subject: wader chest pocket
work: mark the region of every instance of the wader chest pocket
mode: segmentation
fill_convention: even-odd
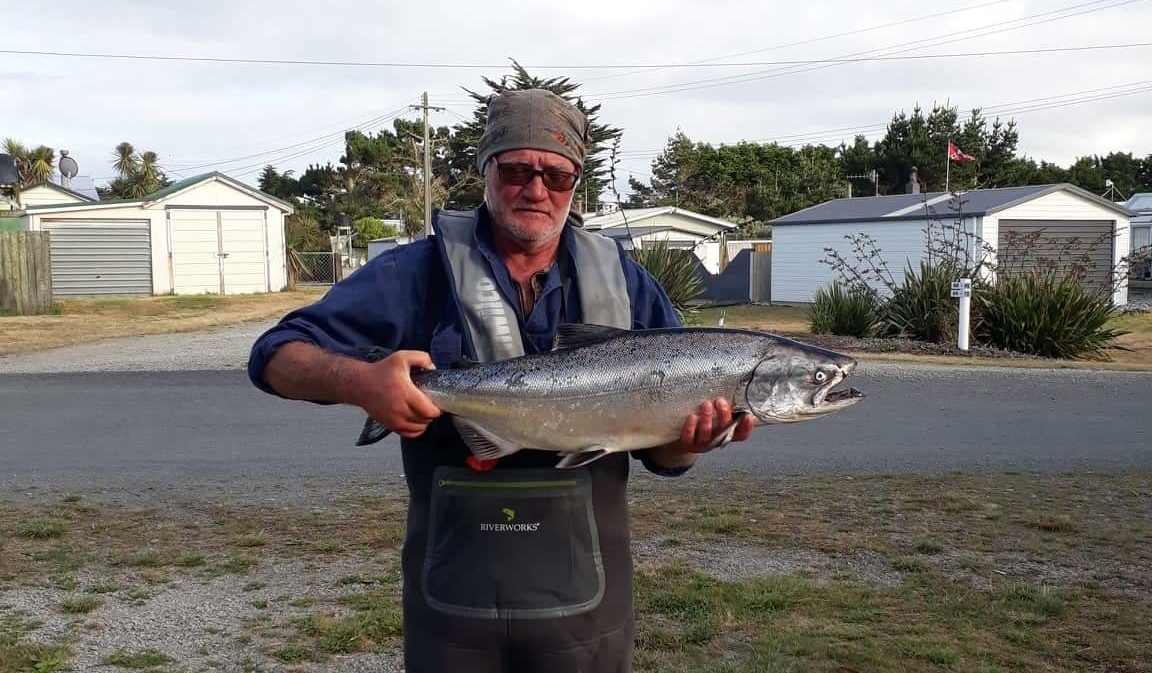
[[[481,618],[549,618],[581,613],[597,607],[604,593],[604,571],[592,504],[590,475],[587,470],[515,469],[478,473],[466,468],[441,466],[434,473],[428,545],[421,579],[424,596],[430,607],[453,615]]]

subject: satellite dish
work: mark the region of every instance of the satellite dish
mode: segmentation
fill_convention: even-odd
[[[15,160],[11,155],[0,153],[0,187],[17,187],[20,183],[20,179]]]
[[[78,171],[78,165],[76,161],[69,156],[68,150],[61,150],[61,157],[58,163],[58,167],[62,176],[69,179],[76,176]]]

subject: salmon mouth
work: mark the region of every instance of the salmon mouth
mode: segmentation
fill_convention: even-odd
[[[842,377],[841,380],[819,390],[813,395],[808,413],[812,414],[821,415],[840,410],[853,405],[864,399],[865,395],[862,391],[854,387],[833,389],[843,381]]]
[[[824,398],[824,404],[840,404],[844,406],[855,403],[866,396],[864,393],[855,387],[848,387],[850,388],[831,391],[826,394]]]

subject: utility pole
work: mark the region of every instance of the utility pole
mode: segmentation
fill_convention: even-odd
[[[426,90],[422,96],[422,105],[409,105],[410,109],[423,109],[423,133],[424,155],[423,177],[424,181],[424,235],[427,239],[431,234],[431,143],[428,116],[429,110],[444,111],[443,107],[429,107],[428,102],[428,94]]]

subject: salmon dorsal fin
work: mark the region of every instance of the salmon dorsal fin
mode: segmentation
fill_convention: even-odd
[[[604,342],[630,333],[629,330],[608,326],[591,324],[571,323],[563,323],[558,326],[553,344],[553,350],[557,350],[580,347]]]

